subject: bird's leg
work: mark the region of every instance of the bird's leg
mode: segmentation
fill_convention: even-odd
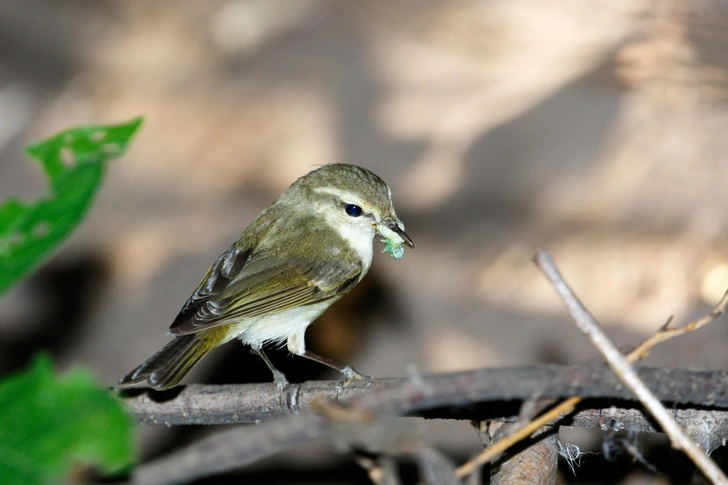
[[[353,380],[364,380],[371,379],[371,377],[358,372],[352,367],[348,365],[343,365],[330,358],[318,355],[306,349],[305,351],[301,356],[311,360],[322,364],[337,370],[343,374],[346,378],[344,386]]]
[[[261,348],[252,347],[253,352],[257,354],[264,362],[269,369],[273,376],[274,383],[281,393],[289,383],[288,382],[284,374],[273,366],[273,365]]]

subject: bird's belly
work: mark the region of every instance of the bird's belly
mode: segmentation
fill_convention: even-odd
[[[316,304],[299,307],[269,315],[248,319],[232,324],[225,340],[239,338],[243,343],[253,346],[260,346],[271,343],[276,344],[284,344],[291,335],[303,335],[307,327],[333,303],[329,300]]]

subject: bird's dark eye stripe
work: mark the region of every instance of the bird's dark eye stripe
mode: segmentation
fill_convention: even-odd
[[[344,209],[347,214],[348,215],[352,217],[359,217],[362,213],[362,209],[360,206],[352,204],[345,204]]]

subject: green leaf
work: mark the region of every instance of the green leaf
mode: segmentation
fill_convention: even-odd
[[[108,161],[122,155],[127,149],[130,139],[142,123],[142,117],[123,124],[102,126],[89,126],[71,129],[48,139],[29,145],[26,149],[30,156],[40,161],[49,178],[50,188],[48,195],[30,203],[24,203],[17,199],[9,199],[0,206],[0,293],[38,266],[72,231],[79,224],[103,178]]]
[[[96,465],[105,473],[119,472],[129,466],[133,460],[133,420],[118,400],[97,384],[90,374],[83,370],[74,370],[62,376],[53,373],[51,360],[43,355],[38,357],[29,370],[9,376],[0,382],[0,481],[6,485],[36,485],[57,483],[64,478],[68,478],[75,465]]]

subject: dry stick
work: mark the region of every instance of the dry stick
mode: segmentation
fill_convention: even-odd
[[[645,385],[627,359],[609,339],[599,324],[573,293],[566,283],[556,267],[548,251],[540,251],[537,255],[535,261],[559,295],[578,327],[590,340],[602,354],[607,362],[624,383],[631,390],[658,422],[671,440],[673,447],[683,450],[710,480],[715,484],[721,484],[728,485],[728,478],[722,471],[695,443],[690,437],[686,435],[670,414],[649,389]]]
[[[485,449],[477,456],[460,466],[456,471],[458,477],[462,478],[473,473],[478,467],[487,463],[517,443],[530,436],[542,427],[574,411],[576,407],[584,398],[580,396],[575,396],[563,401],[545,413],[534,419],[508,436]],[[711,322],[724,313],[728,305],[728,292],[727,290],[722,299],[711,312],[698,320],[692,321],[681,327],[671,329],[664,326],[654,335],[640,345],[627,356],[628,362],[634,362],[647,356],[652,348],[657,344],[698,329]]]
[[[429,418],[476,419],[484,413],[493,417],[499,412],[484,403],[493,402],[526,401],[536,396],[543,399],[559,400],[578,395],[586,398],[634,400],[633,395],[606,365],[542,365],[535,366],[482,369],[404,379],[374,379],[367,381],[355,381],[337,396],[337,381],[312,381],[288,386],[282,396],[273,383],[226,385],[190,385],[181,390],[158,392],[145,391],[138,395],[124,398],[125,403],[140,424],[169,426],[187,424],[202,424],[206,425],[261,422],[276,417],[305,414],[318,396],[324,396],[374,412],[400,415],[426,413]],[[680,369],[642,368],[639,373],[661,400],[695,407],[706,406],[728,409],[728,392],[716,392],[728,388],[728,374],[718,371],[689,371]]]
[[[534,442],[523,449],[497,461],[491,472],[490,481],[491,485],[519,483],[526,482],[535,485],[551,485],[556,483],[559,448],[556,433],[546,427],[544,434],[534,438]],[[507,436],[514,425],[510,425],[503,423],[493,423],[486,432],[495,440]]]

